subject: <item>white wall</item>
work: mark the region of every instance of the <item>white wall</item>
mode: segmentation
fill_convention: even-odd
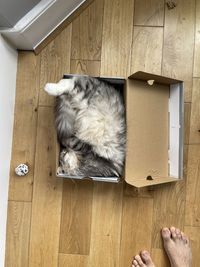
[[[9,177],[10,161],[11,157],[12,139],[13,128],[14,114],[15,92],[16,82],[17,60],[17,52],[11,47],[7,43],[0,34],[0,267],[4,267],[5,250],[6,228],[7,208]]]

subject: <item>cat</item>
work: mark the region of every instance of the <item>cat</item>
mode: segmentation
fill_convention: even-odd
[[[124,107],[123,98],[119,91],[107,82],[88,76],[72,76],[69,78],[60,80],[58,83],[47,83],[44,89],[48,94],[56,97],[55,112],[55,122],[58,140],[62,148],[60,155],[60,166],[57,172],[74,176],[81,176],[88,177],[93,176],[114,177],[122,175],[124,162],[126,138],[125,112]]]

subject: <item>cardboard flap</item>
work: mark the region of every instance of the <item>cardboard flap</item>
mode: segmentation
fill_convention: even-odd
[[[128,79],[126,96],[127,106],[126,114],[127,124],[127,148],[126,157],[125,178],[128,183],[135,185],[136,180],[146,181],[147,176],[156,177],[168,177],[168,122],[169,124],[168,115],[169,87],[168,85],[153,84],[152,87],[145,82],[140,80]]]
[[[144,80],[142,81],[154,80],[154,82],[160,84],[164,84],[168,85],[181,82],[182,81],[174,79],[167,77],[165,77],[153,74],[140,71],[138,72],[137,72],[133,74],[128,77],[129,79]]]

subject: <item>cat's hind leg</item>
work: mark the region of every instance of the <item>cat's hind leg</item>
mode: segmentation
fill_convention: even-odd
[[[78,175],[77,170],[78,172],[79,165],[79,161],[77,156],[75,152],[71,150],[65,149],[63,149],[60,154],[60,165],[57,170],[57,174],[61,174],[59,173],[70,175]]]
[[[61,80],[57,83],[47,83],[44,88],[44,89],[49,95],[56,96],[62,95],[62,94],[71,92],[74,88],[75,82],[75,77],[68,79],[63,79]]]

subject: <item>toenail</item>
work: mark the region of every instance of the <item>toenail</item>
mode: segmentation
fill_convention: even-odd
[[[143,251],[141,252],[142,256],[148,256],[149,253],[147,251]]]
[[[163,232],[167,233],[169,230],[168,228],[163,228],[162,231]]]
[[[138,263],[135,259],[133,262],[134,265],[138,265]]]

